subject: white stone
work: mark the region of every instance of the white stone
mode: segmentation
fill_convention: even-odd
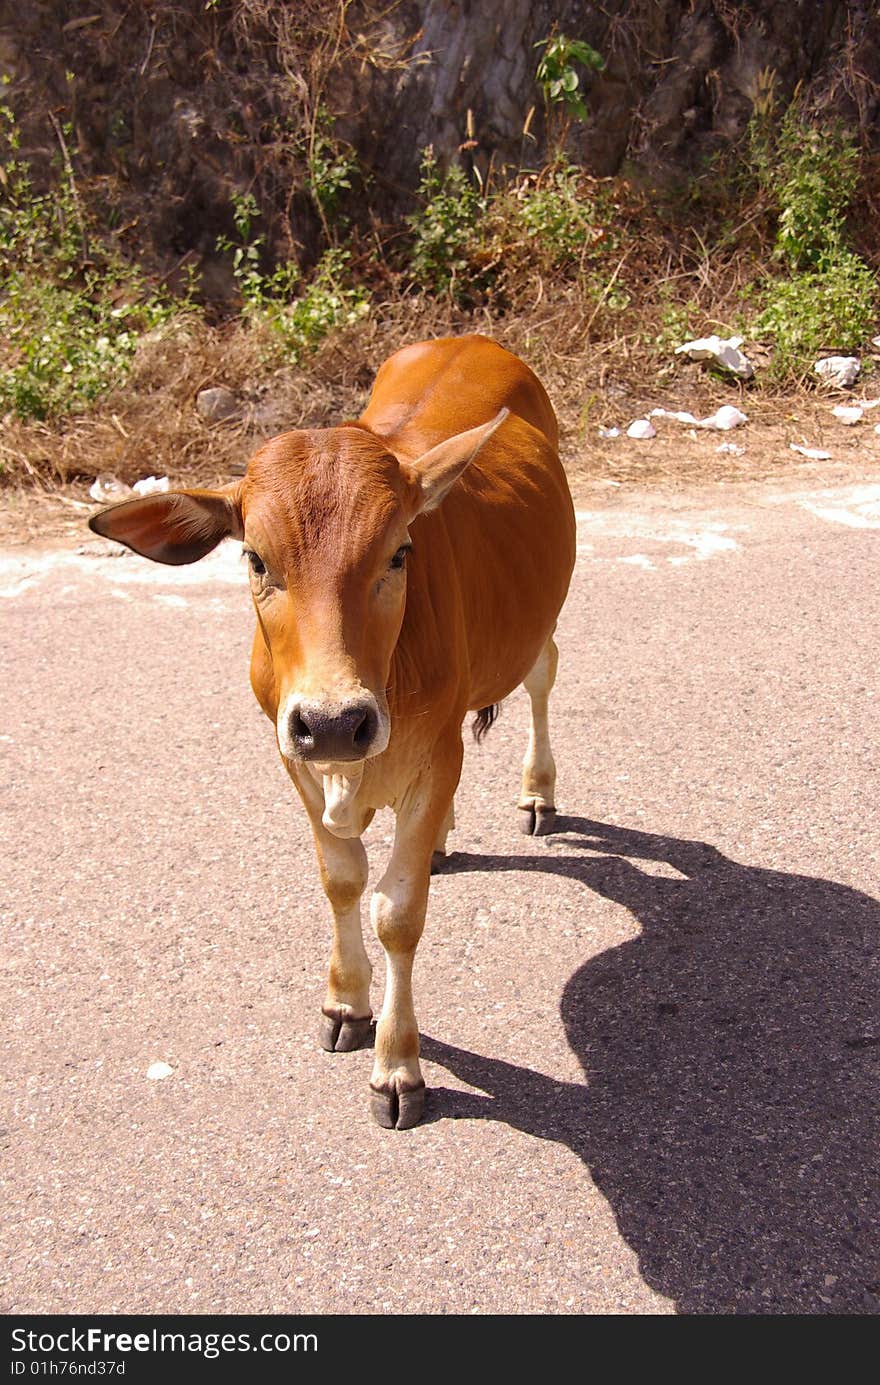
[[[656,436],[656,430],[648,419],[643,418],[636,420],[630,424],[626,431],[629,438],[640,440],[647,440]]]
[[[697,420],[697,426],[704,429],[724,431],[729,431],[747,422],[747,415],[732,405],[724,405],[719,408],[716,413],[701,420]]]
[[[134,493],[140,496],[158,493],[164,493],[169,491],[170,487],[170,482],[167,476],[162,477],[150,476],[134,483],[132,489]]]
[[[165,1079],[173,1074],[173,1068],[163,1061],[156,1061],[149,1066],[146,1073],[146,1077],[152,1081],[156,1081]]]
[[[830,460],[832,453],[818,448],[813,448],[803,445],[791,443],[789,448],[802,456],[815,460]]]

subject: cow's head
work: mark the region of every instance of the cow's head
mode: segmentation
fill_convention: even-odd
[[[391,734],[386,691],[406,601],[406,556],[411,545],[408,528],[418,513],[435,508],[508,413],[505,409],[489,423],[451,437],[412,462],[395,456],[378,437],[360,425],[283,434],[271,440],[254,455],[241,482],[216,490],[188,489],[129,500],[97,514],[89,522],[92,530],[160,563],[181,564],[196,562],[228,535],[242,540],[255,608],[271,662],[277,703],[277,734],[281,753],[290,760],[312,761],[323,768],[362,761],[383,751]]]

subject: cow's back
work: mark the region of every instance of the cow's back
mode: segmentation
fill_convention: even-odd
[[[542,432],[554,449],[558,444],[558,426],[550,400],[534,373],[518,358],[493,341],[477,334],[414,344],[397,352],[380,367],[363,421],[399,455],[417,457],[444,438],[491,420],[504,406]]]

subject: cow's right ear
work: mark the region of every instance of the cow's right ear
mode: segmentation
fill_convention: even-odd
[[[136,552],[157,562],[173,565],[193,563],[207,554],[226,536],[242,538],[243,532],[240,503],[240,482],[235,482],[217,490],[191,489],[152,494],[123,502],[100,512],[89,519],[89,528],[97,534],[124,544]]]

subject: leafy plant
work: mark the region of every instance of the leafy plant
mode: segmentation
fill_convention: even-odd
[[[268,273],[261,268],[265,252],[264,238],[254,232],[254,224],[261,213],[252,194],[233,195],[233,217],[240,244],[223,237],[218,240],[218,250],[232,252],[234,274],[242,296],[245,316],[266,326],[280,337],[287,352],[296,360],[313,350],[330,330],[355,323],[369,310],[369,295],[365,289],[350,282],[350,253],[338,247],[329,248],[320,260],[310,284],[298,297],[291,297],[301,281],[300,268],[293,262],[281,263]]]
[[[749,167],[776,218],[774,255],[785,263],[789,276],[771,282],[759,291],[760,306],[750,331],[772,338],[775,346],[770,375],[780,379],[802,376],[822,349],[856,350],[864,343],[874,324],[879,289],[873,272],[848,244],[847,219],[860,177],[860,156],[854,137],[838,122],[825,120],[820,128],[811,123],[796,100],[779,118],[772,73],[764,73],[748,131]]]
[[[853,252],[840,251],[834,261],[826,262],[822,269],[803,271],[770,283],[761,294],[762,304],[751,328],[752,335],[772,337],[775,348],[770,373],[777,379],[800,376],[809,368],[819,351],[832,347],[847,352],[857,350],[870,335],[875,323],[878,298],[876,278],[868,266]]]
[[[339,215],[339,205],[345,193],[351,190],[353,179],[357,172],[357,161],[352,151],[341,144],[332,134],[333,120],[326,108],[322,106],[317,111],[307,153],[308,174],[307,187],[319,210],[325,229],[328,234],[334,221],[339,228],[344,224]]]
[[[562,33],[539,42],[536,46],[545,50],[538,64],[535,78],[542,90],[546,107],[562,106],[569,117],[582,121],[588,119],[588,112],[580,88],[580,76],[576,69],[577,65],[593,71],[601,71],[605,65],[602,56],[584,41],[571,39]]]
[[[698,306],[693,300],[683,303],[673,299],[670,284],[662,283],[657,294],[659,317],[655,331],[646,335],[646,340],[665,355],[671,354],[685,340],[694,334],[690,330],[690,323],[698,314]]]
[[[607,246],[606,218],[592,198],[586,199],[581,190],[582,179],[579,170],[562,161],[539,179],[524,181],[515,192],[513,203],[515,228],[525,239],[527,248],[550,269],[562,269],[576,261],[582,261],[589,248],[602,242]]]
[[[350,281],[350,252],[339,248],[329,248],[324,254],[306,291],[294,303],[267,313],[270,324],[281,336],[288,351],[297,359],[311,352],[330,331],[353,325],[367,315],[370,309],[370,299],[366,289]]]
[[[479,221],[486,211],[486,199],[461,168],[454,166],[442,171],[435,158],[431,146],[425,149],[420,167],[419,195],[423,203],[420,211],[407,219],[413,234],[410,268],[420,286],[435,293],[450,292],[457,297],[467,297],[470,286],[461,280],[470,266],[472,252],[477,238]]]
[[[268,301],[290,294],[300,279],[299,267],[293,262],[284,262],[267,275],[261,267],[265,250],[264,238],[254,232],[254,224],[261,213],[253,193],[234,192],[232,196],[233,219],[238,239],[237,244],[226,237],[217,237],[217,248],[220,253],[232,253],[233,274],[241,295],[246,312],[262,311]]]
[[[860,158],[854,136],[838,121],[826,120],[820,129],[808,121],[796,102],[790,105],[780,120],[771,87],[757,106],[748,130],[749,163],[760,187],[777,216],[775,254],[796,271],[833,262],[846,244],[846,218],[860,178]]]
[[[0,245],[6,270],[0,288],[0,411],[10,410],[22,417],[48,418],[78,411],[103,392],[124,379],[142,335],[165,322],[172,310],[133,268],[99,245],[91,246],[88,260],[84,253],[85,228],[66,145],[56,185],[43,194],[35,191],[27,166],[18,159],[19,134],[10,108],[0,105]]]

